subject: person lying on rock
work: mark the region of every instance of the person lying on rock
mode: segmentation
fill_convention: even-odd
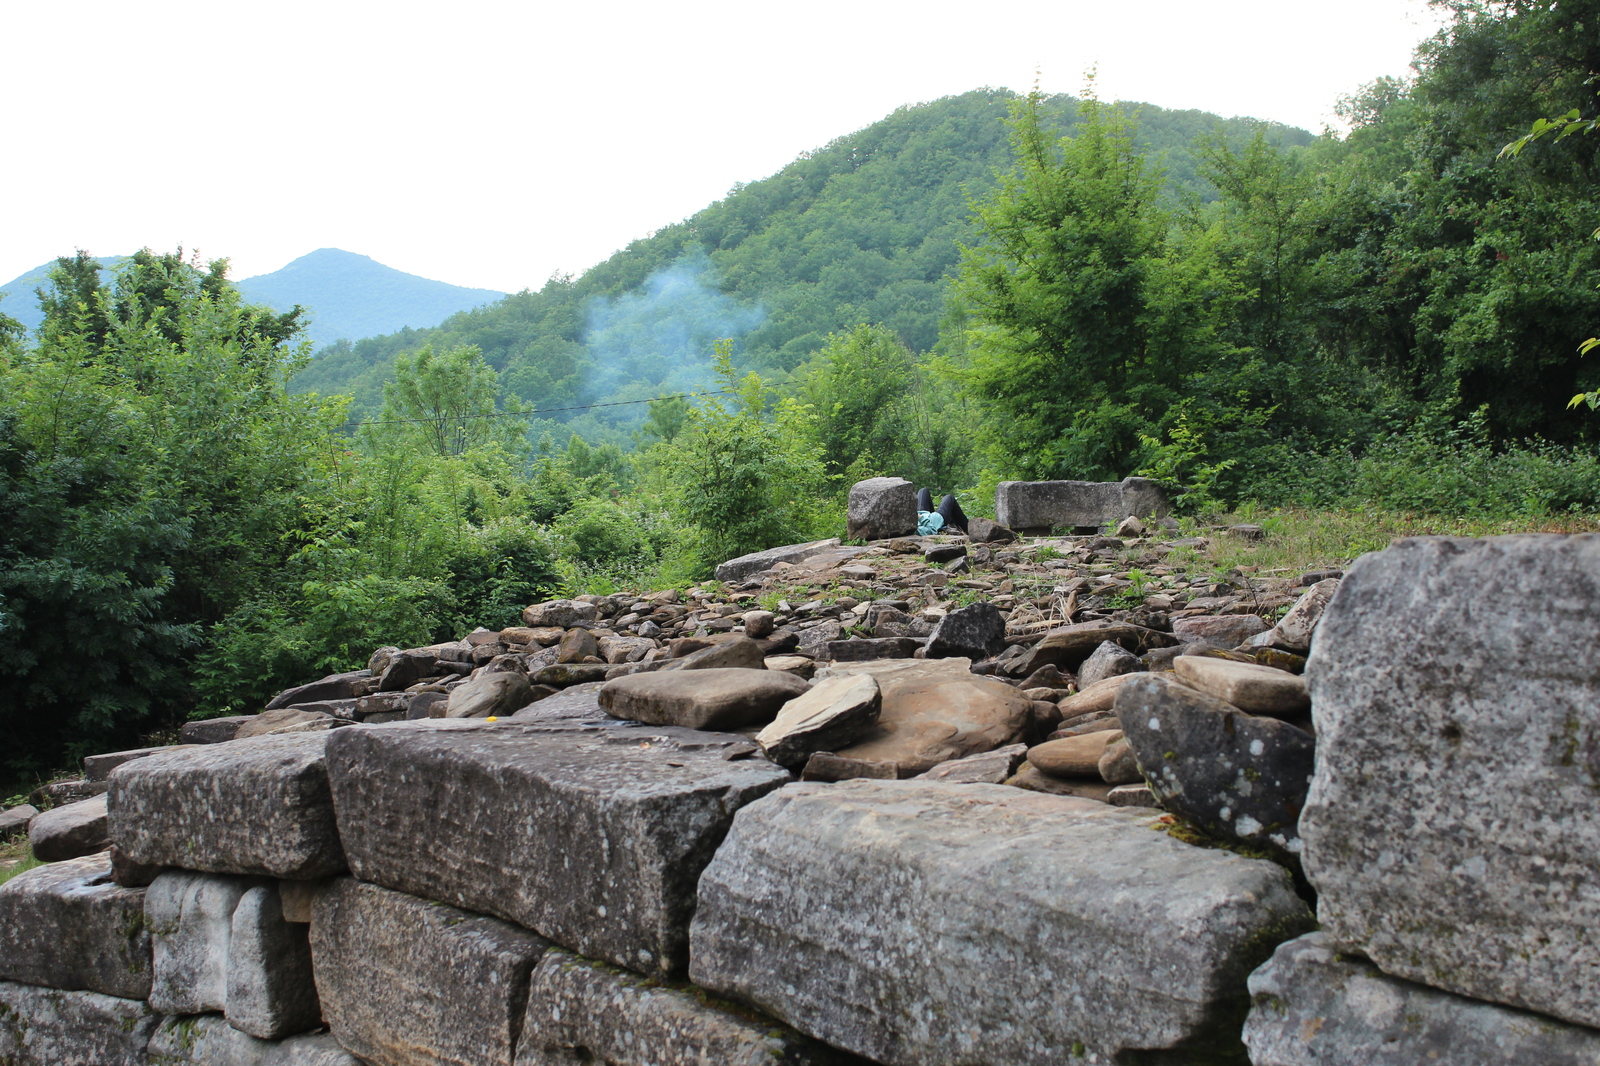
[[[936,511],[933,506],[931,491],[925,487],[919,490],[917,499],[918,521],[917,535],[925,536],[934,534],[943,529],[951,529],[966,534],[968,520],[954,494],[945,494]]]

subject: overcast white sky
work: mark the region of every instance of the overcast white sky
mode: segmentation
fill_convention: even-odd
[[[314,248],[336,246],[425,277],[507,291],[538,287],[555,271],[581,272],[635,238],[696,212],[740,182],[766,177],[800,154],[909,104],[988,85],[1026,90],[1039,72],[1046,92],[1077,92],[1086,69],[1097,65],[1101,96],[1270,119],[1314,129],[1333,123],[1336,98],[1381,75],[1407,75],[1412,48],[1438,24],[1423,0],[1123,0],[1012,0],[992,6],[946,0],[819,0],[798,4],[691,0],[681,3],[459,0],[454,3],[200,0],[0,1],[0,90],[8,101],[0,184],[8,217],[0,235],[0,282],[77,247],[102,255],[178,246],[232,259],[235,279],[271,271]]]

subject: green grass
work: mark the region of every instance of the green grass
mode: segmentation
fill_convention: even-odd
[[[45,864],[34,857],[25,837],[0,847],[0,885],[28,870]]]

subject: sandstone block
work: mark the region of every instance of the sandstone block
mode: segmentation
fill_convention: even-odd
[[[84,775],[86,780],[93,782],[105,780],[111,771],[123,763],[170,750],[171,745],[147,747],[87,756],[83,760]]]
[[[311,683],[291,688],[279,693],[266,705],[265,710],[274,710],[299,704],[329,700],[340,700],[352,698],[356,694],[352,686],[356,681],[369,679],[372,675],[371,670],[362,670],[347,673],[332,675]]]
[[[149,996],[153,1008],[168,1014],[225,1013],[231,1026],[264,1040],[274,1040],[316,1027],[320,1016],[305,925],[285,921],[275,880],[171,870],[160,875],[147,891],[146,916],[154,941],[154,983]]]
[[[1273,629],[1273,644],[1303,653],[1310,648],[1312,636],[1321,618],[1339,585],[1338,578],[1328,578],[1315,583],[1303,594]]]
[[[919,775],[917,779],[953,783],[969,783],[1002,784],[1013,775],[1026,756],[1027,748],[1025,744],[1014,744],[991,751],[945,762]]]
[[[980,784],[855,781],[834,784],[793,784],[743,810],[704,876],[693,924],[691,978],[703,987],[749,1002],[808,1034],[884,1064],[1052,1066],[1077,1061],[1182,1060],[1173,1048],[1242,1060],[1238,1034],[1248,1003],[1245,980],[1280,940],[1310,929],[1312,918],[1281,866],[1220,851],[1197,849],[1152,830],[1153,815],[1087,801]]]
[[[747,637],[734,636],[729,639],[723,639],[670,660],[669,668],[675,670],[742,669],[763,670],[765,653],[760,643]]]
[[[831,548],[838,547],[841,542],[836,538],[780,547],[745,555],[723,562],[716,568],[715,577],[720,582],[740,582],[754,574],[770,569],[779,563],[796,564]]]
[[[880,685],[883,700],[876,725],[862,740],[839,750],[836,754],[859,760],[894,763],[903,778],[920,774],[943,762],[1021,742],[1033,721],[1033,703],[1008,684],[968,673],[966,658],[922,662],[908,659],[903,671],[871,671]],[[955,670],[939,670],[934,663],[960,664]]]
[[[595,621],[598,609],[592,604],[566,599],[559,599],[529,606],[522,611],[522,618],[526,626],[531,628],[558,627],[565,629],[570,628],[581,622],[586,623]]]
[[[306,1033],[278,1041],[262,1040],[235,1029],[224,1018],[214,1015],[165,1018],[155,1031],[149,1042],[149,1066],[363,1066],[362,1062],[341,1047],[331,1033]]]
[[[35,857],[46,862],[66,860],[96,853],[108,847],[111,842],[108,835],[107,794],[103,794],[61,806],[37,815],[30,822],[28,828],[29,844]]]
[[[755,737],[771,761],[792,769],[802,766],[813,752],[834,751],[861,738],[877,722],[881,709],[881,695],[877,681],[866,675],[845,675],[819,683],[800,696],[784,704],[775,719]]]
[[[112,882],[109,852],[32,868],[0,885],[0,979],[72,991],[85,990],[128,999],[145,999],[151,986],[151,941],[144,922],[144,890],[122,887]]]
[[[1098,645],[1095,650],[1078,668],[1078,686],[1085,690],[1099,682],[1115,676],[1144,671],[1146,667],[1139,657],[1111,641],[1107,640]]]
[[[1015,530],[1034,530],[1061,527],[1094,527],[1117,522],[1130,515],[1163,517],[1170,512],[1170,505],[1160,485],[1147,479],[1131,477],[1118,482],[1049,481],[1039,482],[1000,482],[996,492],[996,514],[1000,524]]]
[[[566,1066],[596,1062],[617,1066],[768,1066],[775,1061],[814,1066],[863,1062],[854,1056],[823,1046],[773,1021],[727,1009],[686,988],[676,988],[558,950],[550,950],[533,970],[526,1018],[515,1062],[516,1066]]]
[[[771,722],[785,704],[805,694],[811,685],[796,676],[763,669],[720,668],[635,674],[608,681],[599,693],[599,705],[611,716],[654,725],[673,725],[696,729],[734,729]]]
[[[528,704],[531,687],[527,674],[519,672],[493,672],[469,681],[452,691],[448,696],[444,718],[482,718],[492,716],[508,716]]]
[[[753,639],[760,639],[770,636],[775,627],[775,616],[772,611],[760,610],[755,610],[744,613],[743,622],[747,636]]]
[[[261,736],[323,731],[346,723],[329,714],[312,711],[298,707],[287,707],[262,712],[241,725],[235,732],[233,739],[238,740]]]
[[[1179,680],[1193,688],[1222,700],[1247,713],[1261,715],[1292,716],[1304,713],[1310,706],[1309,692],[1303,677],[1271,667],[1203,656],[1181,656],[1173,660],[1173,670]]]
[[[514,720],[489,723],[440,721],[331,733],[329,773],[353,872],[366,881],[515,921],[571,949],[645,972],[670,972],[684,967],[697,880],[738,808],[789,780],[788,774],[763,758],[728,758],[757,749],[745,738],[672,729],[546,727]]]
[[[1600,822],[1594,817],[1600,753],[1600,536],[1520,535],[1479,539],[1417,537],[1360,558],[1344,578],[1319,626],[1307,670],[1318,734],[1316,775],[1301,820],[1306,874],[1319,891],[1319,913],[1325,932],[1369,957],[1387,974],[1592,1026],[1600,1026],[1600,894]]]
[[[1253,1066],[1413,1066],[1424,1062],[1466,1066],[1589,1066],[1600,1061],[1600,1032],[1386,976],[1364,958],[1339,953],[1327,934],[1312,933],[1283,944],[1248,980],[1254,1003],[1243,1032]]]
[[[911,482],[899,477],[879,477],[856,482],[849,491],[847,508],[847,534],[851,539],[876,540],[916,533],[917,513],[915,490]]]
[[[1174,636],[1185,642],[1207,641],[1222,647],[1234,647],[1259,634],[1267,632],[1271,627],[1258,615],[1201,615],[1176,619],[1172,623]]]
[[[1090,732],[1072,737],[1047,741],[1028,750],[1027,759],[1030,765],[1049,776],[1066,778],[1081,777],[1100,779],[1099,762],[1109,746],[1123,736],[1120,732],[1112,730]]]
[[[0,1062],[12,1066],[147,1066],[147,1051],[153,1031],[161,1020],[143,1000],[113,997],[89,991],[71,991],[0,981]]]
[[[348,730],[263,737],[178,750],[128,763],[111,773],[109,799],[111,839],[131,860],[150,865],[166,865],[217,873],[250,874],[312,880],[344,870],[344,859],[334,818],[323,751],[328,739]]]
[[[1050,631],[1023,658],[1014,672],[1014,676],[1027,676],[1047,665],[1053,665],[1062,670],[1076,670],[1103,642],[1111,641],[1136,654],[1142,654],[1154,648],[1168,647],[1180,643],[1173,635],[1130,623],[1096,620],[1066,626]]]
[[[255,715],[240,715],[185,722],[180,731],[180,745],[219,744],[233,740],[241,727],[255,718]]]
[[[527,1004],[530,973],[550,944],[535,935],[510,923],[342,877],[317,897],[313,907],[310,942],[328,1024],[341,1045],[363,1059],[391,1066],[511,1066]]]
[[[868,638],[853,637],[848,639],[829,641],[822,652],[823,656],[836,662],[871,661],[882,659],[901,659],[913,657],[924,642],[908,636],[881,636]]]
[[[37,808],[29,804],[24,804],[0,811],[0,840],[8,840],[14,837],[26,835],[28,828],[32,821],[40,813]]]

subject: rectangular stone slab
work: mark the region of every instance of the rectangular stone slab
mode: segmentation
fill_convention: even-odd
[[[177,749],[124,764],[110,774],[109,808],[111,840],[134,862],[204,871],[310,880],[340,872],[346,867],[334,817],[323,751],[330,733],[317,732],[258,737],[219,744]]]
[[[554,949],[542,958],[532,974],[528,1010],[515,1062],[516,1066],[562,1066],[598,1062],[614,1066],[761,1066],[845,1066],[866,1061],[815,1042],[767,1018],[731,1004],[719,1004],[691,986],[677,987]]]
[[[311,927],[313,961],[327,1021],[340,1044],[362,1058],[388,1066],[511,1066],[527,1003],[530,972],[549,945],[544,939],[508,923],[342,877],[315,898]]]
[[[145,999],[151,990],[151,942],[144,916],[145,889],[124,888],[112,882],[109,852],[32,868],[0,885],[0,979],[67,990],[86,990],[128,999]]]
[[[1196,1061],[1243,1062],[1239,1031],[1248,1006],[1245,979],[1278,942],[1309,930],[1313,918],[1283,869],[1271,863],[1184,844],[1157,830],[1157,817],[1078,798],[1049,796],[996,785],[862,780],[833,784],[793,784],[744,809],[704,875],[692,928],[690,978],[702,987],[752,1003],[811,1036],[893,1066],[969,1066],[974,1063],[1052,1066],[1067,1062],[1188,1062],[1158,1054],[1192,1050]]]
[[[147,1066],[146,1054],[152,1033],[161,1019],[143,1000],[112,997],[89,991],[71,991],[0,981],[0,1062],[12,1066]]]
[[[739,808],[791,779],[785,771],[760,757],[724,758],[757,749],[743,737],[664,727],[586,728],[440,720],[370,729],[349,729],[330,735],[329,768],[340,825],[354,875],[363,880],[511,920],[577,952],[645,972],[679,972],[687,963],[687,929],[699,876]]]
[[[996,491],[997,520],[1010,529],[1029,529],[1100,526],[1129,517],[1165,516],[1171,510],[1165,494],[1158,484],[1147,479],[1131,477],[1119,482],[1050,481],[1036,482],[1000,482]]]
[[[303,1034],[276,1041],[263,1040],[234,1029],[224,1018],[214,1015],[166,1017],[152,1036],[149,1047],[149,1066],[364,1066],[357,1058],[341,1047],[330,1033]]]
[[[1600,536],[1520,535],[1479,539],[1415,538],[1358,559],[1343,580],[1321,620],[1306,668],[1318,738],[1316,772],[1300,822],[1305,871],[1319,892],[1319,917],[1325,931],[1373,960],[1384,972],[1466,995],[1600,1027],[1600,755]]]
[[[1338,952],[1327,934],[1313,933],[1281,945],[1272,958],[1248,979],[1254,1002],[1243,1033],[1254,1066],[1411,1066],[1436,1063],[1464,1066],[1591,1066],[1600,1061],[1600,1031],[1449,993],[1387,976],[1365,959]]]

